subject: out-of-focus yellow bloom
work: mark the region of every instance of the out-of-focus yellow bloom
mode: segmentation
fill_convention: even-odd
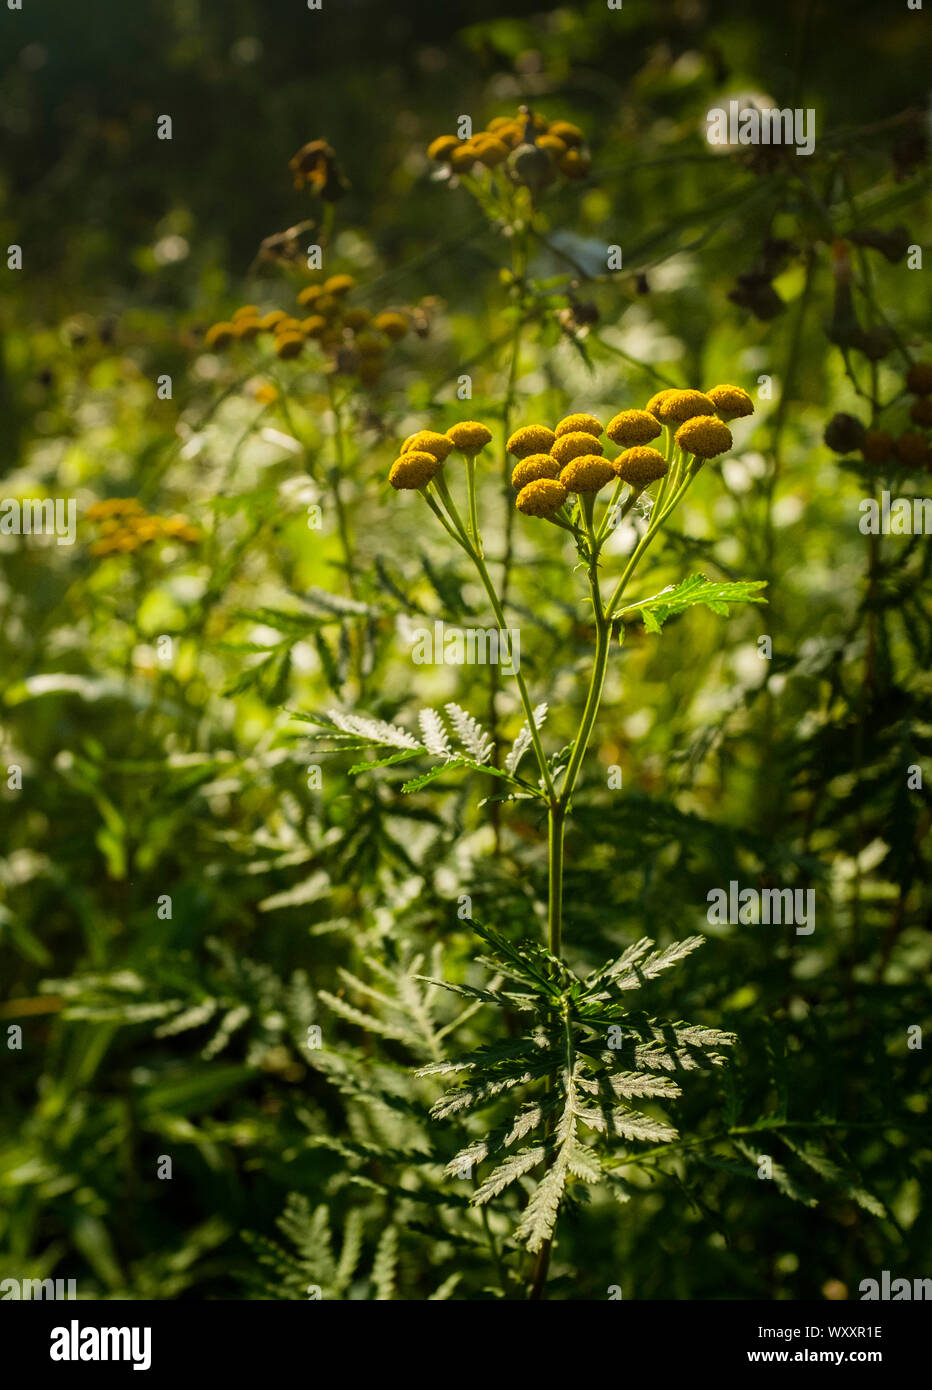
[[[507,441],[507,452],[517,459],[522,459],[534,454],[549,453],[555,440],[555,432],[547,427],[539,424],[533,424],[517,429]]]
[[[136,498],[110,498],[93,503],[86,511],[87,518],[93,521],[110,517],[142,514],[145,510]]]
[[[732,446],[733,441],[731,432],[725,424],[715,416],[700,415],[686,420],[675,433],[675,440],[681,449],[703,459],[708,459],[726,453]]]
[[[258,307],[254,305],[246,305],[237,309],[232,316],[232,321],[235,323],[245,319],[257,319],[259,315]]]
[[[509,157],[509,147],[502,140],[492,135],[484,135],[476,138],[473,143],[476,151],[478,162],[489,168],[494,168],[501,164]]]
[[[548,454],[536,453],[522,458],[514,467],[511,478],[512,486],[518,491],[522,490],[529,482],[547,478],[552,479],[557,478],[560,474],[561,465]]]
[[[254,398],[259,404],[268,405],[275,403],[278,399],[279,394],[277,389],[273,384],[266,382],[258,385],[254,391]]]
[[[323,284],[313,284],[307,286],[301,290],[297,297],[297,303],[304,308],[314,304],[325,292]]]
[[[751,398],[748,393],[741,388],[733,385],[724,384],[712,387],[706,394],[713,403],[720,414],[727,419],[739,418],[749,416],[754,413],[754,406]]]
[[[275,347],[276,355],[281,359],[285,360],[297,357],[302,350],[305,340],[303,334],[296,332],[286,332],[276,336]]]
[[[233,340],[236,331],[233,322],[221,321],[210,326],[205,333],[205,343],[208,347],[221,350],[229,345]]]
[[[254,339],[260,333],[260,326],[258,318],[243,317],[234,321],[235,336],[242,341],[248,341]]]
[[[267,331],[274,330],[277,324],[288,317],[283,310],[273,310],[266,314],[259,322],[260,329]]]
[[[431,480],[441,466],[441,462],[434,454],[423,451],[409,450],[398,458],[393,464],[389,474],[389,481],[392,487],[398,490],[413,490],[422,488]]]
[[[376,316],[373,321],[373,327],[393,341],[397,341],[405,336],[409,329],[409,322],[404,315],[395,311],[384,311]]]
[[[452,151],[449,156],[449,161],[454,171],[462,173],[468,172],[477,161],[477,153],[475,145],[472,139],[464,142],[460,142],[458,148]]]
[[[563,466],[567,464],[574,458],[586,455],[600,455],[604,452],[601,443],[590,433],[579,431],[574,431],[563,435],[555,439],[550,451],[553,457]]]
[[[550,124],[548,134],[558,138],[568,146],[575,147],[583,146],[584,140],[584,133],[579,127],[568,121],[557,120]]]
[[[569,146],[561,139],[549,133],[540,136],[536,142],[539,148],[544,149],[557,164],[567,154]]]
[[[612,467],[617,477],[637,488],[641,488],[664,476],[668,470],[668,465],[662,454],[654,448],[642,445],[628,448],[612,462]]]
[[[450,427],[446,432],[454,447],[458,451],[471,456],[476,454],[489,443],[492,437],[491,432],[484,424],[474,421],[461,421]]]
[[[324,292],[329,295],[336,296],[344,295],[355,288],[357,282],[354,276],[344,273],[330,276],[322,286]]]
[[[459,147],[462,142],[454,135],[442,135],[433,140],[428,147],[427,153],[429,158],[437,162],[448,162],[453,151]]]
[[[300,322],[299,326],[301,331],[306,337],[313,338],[320,338],[326,331],[328,326],[327,321],[322,315],[316,314],[312,314]]]
[[[606,428],[607,437],[617,444],[626,448],[636,445],[647,444],[661,433],[661,426],[653,415],[639,409],[630,409],[619,413],[611,420]]]
[[[542,478],[530,482],[523,487],[516,498],[516,508],[526,515],[542,518],[552,517],[559,511],[567,497],[567,490],[559,480]]]
[[[567,490],[578,494],[589,493],[596,493],[614,477],[612,465],[598,454],[588,454],[575,457],[563,467],[560,473],[560,481]]]
[[[879,463],[885,462],[889,457],[893,449],[894,442],[891,434],[885,430],[871,428],[866,430],[861,445],[861,451],[865,459],[870,462]]]

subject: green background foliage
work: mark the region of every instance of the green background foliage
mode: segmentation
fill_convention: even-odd
[[[500,762],[523,722],[507,678],[484,668],[413,665],[410,631],[437,621],[487,627],[485,595],[418,497],[386,486],[399,441],[416,429],[484,419],[496,435],[480,474],[489,559],[514,555],[508,609],[550,753],[566,745],[578,723],[593,640],[572,546],[540,522],[513,521],[499,480],[502,431],[581,409],[605,419],[667,385],[742,384],[758,403],[726,463],[709,465],[642,575],[644,598],[697,572],[713,582],[765,581],[767,604],[666,613],[662,635],[629,611],[567,831],[565,959],[583,977],[647,936],[663,950],[702,932],[706,946],[642,987],[649,1014],[737,1036],[726,1065],[689,1077],[674,1109],[645,1107],[678,1141],[620,1147],[626,1196],[576,1183],[557,1231],[549,1298],[786,1298],[856,1297],[863,1277],[929,1275],[929,792],[907,786],[908,767],[932,771],[932,638],[928,538],[861,535],[858,502],[879,492],[924,496],[930,473],[829,452],[822,432],[838,410],[901,434],[909,425],[904,368],[928,355],[929,274],[856,242],[865,227],[928,249],[925,17],[901,5],[589,4],[325,2],[319,15],[296,0],[26,2],[22,13],[2,11],[0,245],[22,245],[23,270],[0,269],[0,463],[3,497],[76,497],[79,535],[74,547],[0,534],[0,1277],[76,1277],[84,1297],[221,1297],[462,1298],[519,1297],[528,1261],[511,1236],[525,1199],[471,1206],[472,1185],[443,1168],[485,1131],[429,1118],[447,1082],[429,1070],[447,1056],[519,1039],[524,1022],[426,982],[489,988],[462,902],[506,943],[542,938],[547,835],[534,802],[497,799],[492,780],[460,767],[403,794],[430,759],[350,774],[361,760],[294,715],[354,710],[413,729],[420,709],[455,702],[490,726]],[[322,359],[206,353],[202,331],[244,302],[289,309],[307,276],[256,256],[261,240],[307,219],[327,245],[326,268],[356,275],[354,301],[376,310],[432,300],[430,336],[407,335],[372,390],[347,389],[341,462]],[[468,112],[478,125],[524,101],[586,130],[592,177],[543,194],[524,285],[510,278],[511,244],[464,190],[434,178],[424,148]],[[745,91],[816,111],[816,153],[809,159],[712,152],[703,139],[705,110]],[[87,506],[110,496],[137,497],[154,513],[183,513],[202,534],[194,547],[96,557]],[[815,890],[817,929],[707,923],[707,893],[730,883]],[[333,214],[291,183],[287,161],[307,139],[328,139],[351,185]],[[854,345],[850,314],[885,340],[871,356]],[[349,561],[334,517],[334,469],[352,538]],[[854,266],[853,307],[838,288],[839,243]],[[604,270],[610,244],[623,248],[623,271]],[[155,139],[161,113],[173,116],[173,140]],[[455,397],[461,373],[472,375],[472,401]],[[513,380],[508,353],[524,323]]]

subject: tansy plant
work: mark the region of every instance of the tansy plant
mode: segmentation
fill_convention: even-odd
[[[749,396],[736,386],[718,386],[705,393],[695,390],[663,390],[642,409],[624,409],[604,427],[592,414],[571,414],[554,426],[527,424],[507,438],[517,510],[532,523],[552,526],[572,536],[586,579],[595,639],[588,689],[576,735],[567,748],[548,756],[541,734],[548,706],[535,702],[520,668],[513,674],[526,721],[501,766],[493,764],[493,744],[475,719],[456,704],[419,713],[419,734],[358,713],[333,712],[317,721],[329,729],[338,746],[382,746],[388,754],[356,771],[429,756],[434,766],[404,785],[411,792],[459,766],[496,778],[508,800],[538,801],[546,810],[548,855],[547,941],[515,944],[491,926],[472,924],[486,946],[493,980],[485,987],[431,980],[471,1001],[527,1016],[523,1032],[453,1060],[436,1059],[418,1074],[454,1077],[454,1084],[433,1106],[434,1119],[468,1120],[487,1107],[505,1111],[467,1141],[445,1169],[451,1178],[490,1162],[471,1199],[479,1207],[538,1178],[514,1233],[536,1257],[527,1279],[531,1297],[540,1297],[547,1275],[551,1243],[561,1203],[580,1184],[606,1183],[621,1201],[630,1195],[620,1170],[627,1160],[617,1141],[662,1144],[678,1136],[667,1120],[636,1108],[636,1100],[664,1103],[681,1094],[673,1073],[705,1063],[721,1064],[734,1036],[711,1028],[657,1020],[629,1006],[631,992],[703,944],[695,935],[657,951],[646,938],[582,979],[563,960],[564,833],[575,789],[599,712],[614,632],[623,640],[625,619],[639,613],[647,630],[658,633],[667,618],[698,603],[725,614],[731,601],[761,602],[759,582],[717,583],[695,575],[678,586],[632,598],[628,592],[645,556],[709,461],[725,454],[733,444],[727,420],[753,413]],[[405,440],[388,476],[394,489],[417,492],[477,571],[499,629],[507,628],[504,607],[484,554],[477,473],[493,434],[481,421],[460,421],[442,434],[424,429]],[[617,573],[604,578],[606,542],[621,518],[632,513],[642,522],[633,551]],[[522,771],[530,752],[534,772]]]

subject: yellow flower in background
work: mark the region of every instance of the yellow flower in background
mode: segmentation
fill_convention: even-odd
[[[515,505],[517,509],[526,515],[542,518],[552,517],[560,510],[567,497],[567,490],[559,480],[542,478],[529,482],[518,494]]]
[[[675,437],[676,443],[686,452],[694,454],[697,458],[708,459],[727,452],[732,446],[733,441],[731,432],[725,424],[715,416],[696,416],[685,421],[676,432]]]
[[[349,274],[334,274],[325,281],[322,288],[327,295],[338,296],[346,294],[357,286],[355,277]]]
[[[397,341],[406,335],[409,330],[409,321],[404,315],[396,311],[385,311],[376,315],[373,321],[373,327],[384,334],[393,341]]]
[[[230,344],[233,340],[236,330],[232,322],[223,321],[210,325],[205,334],[205,344],[209,347],[221,350]]]
[[[301,333],[291,332],[286,332],[276,336],[275,349],[276,355],[281,359],[286,360],[295,358],[301,353],[305,340]]]
[[[442,135],[433,140],[429,146],[427,151],[429,159],[439,162],[447,162],[455,149],[459,147],[462,142],[454,135]]]

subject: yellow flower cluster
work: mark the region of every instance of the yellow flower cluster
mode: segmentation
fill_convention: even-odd
[[[456,451],[469,458],[474,458],[492,439],[491,431],[481,422],[463,420],[451,426],[445,434],[424,430],[411,435],[402,443],[399,456],[392,465],[389,475],[390,485],[398,490],[414,490],[423,488],[437,473],[451,452]]]
[[[649,443],[660,435],[664,426],[673,431],[676,445],[686,454],[702,461],[726,453],[732,446],[732,435],[721,416],[731,419],[754,413],[750,396],[739,387],[723,385],[704,393],[697,390],[665,390],[653,396],[644,409],[627,409],[614,416],[605,428],[595,416],[577,412],[562,419],[553,430],[542,424],[530,424],[515,431],[507,441],[507,450],[517,461],[512,473],[512,485],[517,490],[516,508],[529,515],[551,517],[559,511],[570,494],[595,494],[616,478],[640,490],[666,475],[669,465],[667,458]],[[603,433],[622,450],[614,459],[604,459]]]
[[[496,117],[482,130],[465,140],[453,135],[441,135],[432,141],[427,152],[430,159],[449,168],[452,173],[469,174],[503,166],[512,181],[526,186],[535,192],[551,183],[560,175],[570,179],[582,179],[588,175],[591,165],[582,130],[571,122],[560,120],[550,122],[541,114],[522,106],[514,117]]]
[[[306,286],[297,296],[299,314],[291,315],[277,309],[262,315],[256,305],[245,305],[237,309],[230,320],[216,323],[205,332],[205,345],[219,352],[237,342],[251,341],[262,334],[270,334],[275,354],[284,361],[299,357],[308,342],[315,342],[330,359],[330,370],[338,374],[356,376],[364,386],[374,385],[382,375],[388,349],[412,330],[422,337],[427,335],[436,301],[431,298],[405,310],[390,309],[375,313],[347,302],[357,283],[353,275],[342,273]]]
[[[133,552],[156,540],[174,540],[194,545],[200,538],[200,532],[182,516],[163,517],[149,513],[135,498],[112,498],[92,504],[87,511],[87,518],[96,524],[99,538],[89,546],[89,553],[98,557]]]

